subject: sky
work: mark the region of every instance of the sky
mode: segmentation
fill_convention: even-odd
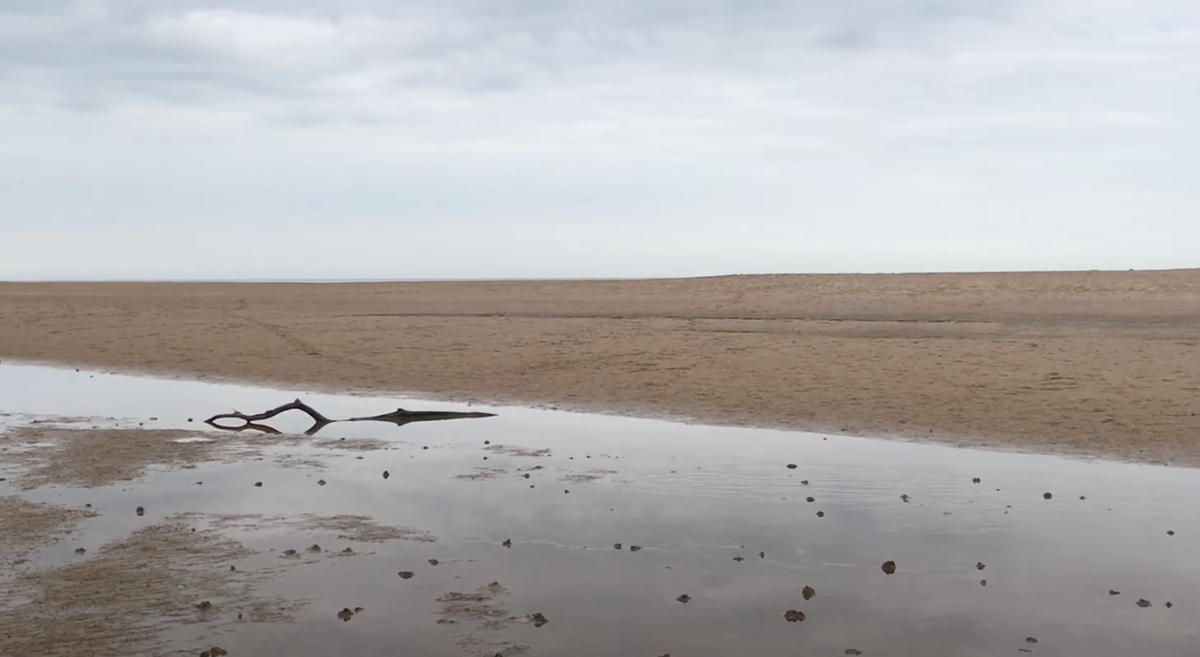
[[[792,272],[1175,268],[1200,265],[1200,2],[1193,0],[163,0],[3,0],[0,4],[0,279],[554,278],[672,276]]]

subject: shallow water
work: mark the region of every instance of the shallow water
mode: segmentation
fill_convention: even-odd
[[[279,573],[267,591],[312,601],[295,624],[242,623],[214,638],[233,655],[493,655],[507,646],[529,646],[528,655],[840,655],[853,648],[865,655],[1064,655],[1200,655],[1200,513],[1200,471],[799,433],[699,426],[514,408],[482,409],[434,402],[315,394],[0,364],[0,408],[9,424],[50,417],[112,417],[128,425],[213,432],[198,420],[233,408],[256,413],[298,397],[332,418],[371,415],[402,407],[418,410],[490,410],[497,417],[393,426],[376,423],[333,424],[316,438],[365,437],[388,440],[395,449],[345,453],[301,444],[278,448],[297,458],[323,461],[325,469],[283,468],[269,459],[152,473],[141,481],[85,490],[50,486],[19,493],[32,500],[93,505],[102,513],[72,538],[42,553],[42,560],[71,560],[76,546],[95,547],[176,512],[359,515],[431,532],[438,541],[362,544],[285,529],[235,534],[250,546],[274,552],[312,545],[371,553],[348,559],[324,559]],[[542,627],[517,622],[491,631],[469,623],[438,625],[438,597],[450,592],[470,592],[495,580],[509,590],[502,601],[512,615],[543,612],[550,622]],[[292,411],[266,423],[291,433],[308,429],[308,417]],[[543,457],[508,455],[487,450],[485,442],[552,451]],[[502,468],[504,475],[476,480],[457,478],[480,468]],[[365,608],[348,623],[336,618],[343,606]],[[805,622],[785,622],[787,609],[803,610]],[[456,646],[463,635],[496,645]],[[893,576],[880,571],[887,559],[898,564]],[[12,481],[0,483],[0,494],[17,493]],[[818,593],[807,602],[800,591],[807,585]],[[591,475],[595,481],[563,481],[573,475]]]

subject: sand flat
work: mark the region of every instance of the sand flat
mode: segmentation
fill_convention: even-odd
[[[369,391],[409,391],[450,398],[533,403],[643,415],[670,415],[715,423],[800,428],[1101,455],[1144,461],[1200,465],[1200,271],[982,274],[745,276],[652,281],[377,283],[324,284],[0,283],[0,357],[233,380]]]

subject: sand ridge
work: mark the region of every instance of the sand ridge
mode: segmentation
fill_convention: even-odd
[[[190,376],[358,391],[412,392],[453,399],[547,404],[566,408],[688,418],[710,423],[811,429],[1116,457],[1141,461],[1200,465],[1200,270],[1175,271],[972,274],[740,276],[677,280],[307,284],[129,283],[0,283],[0,357]]]

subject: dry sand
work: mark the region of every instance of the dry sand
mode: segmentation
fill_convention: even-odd
[[[415,392],[446,398],[549,404],[569,408],[689,418],[712,423],[800,428],[1112,456],[1144,461],[1200,465],[1200,271],[802,276],[756,276],[654,281],[323,284],[0,284],[0,358],[356,391]]]

